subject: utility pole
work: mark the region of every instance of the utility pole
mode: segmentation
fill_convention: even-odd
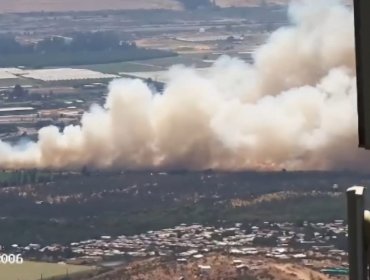
[[[364,228],[365,230],[365,222],[364,218],[365,206],[365,188],[360,186],[355,186],[347,189],[347,208],[348,230],[348,247],[349,269],[349,280],[368,280],[368,268],[366,238]]]
[[[359,142],[359,146],[366,149],[370,149],[370,81],[369,77],[370,71],[370,52],[368,51],[370,47],[370,37],[369,33],[370,25],[370,0],[354,0],[354,11],[355,33],[356,60],[357,92],[358,122]]]

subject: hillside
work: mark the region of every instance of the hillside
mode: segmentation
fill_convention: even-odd
[[[294,222],[309,218],[312,221],[329,221],[345,218],[345,201],[344,190],[351,185],[370,185],[370,175],[345,173],[309,172],[277,172],[267,173],[249,172],[235,173],[174,171],[169,173],[157,172],[104,172],[84,171],[84,174],[74,173],[55,173],[31,171],[27,172],[0,172],[0,189],[1,217],[9,217],[0,221],[0,228],[7,228],[7,231],[0,231],[0,238],[2,245],[25,244],[32,242],[65,243],[91,238],[95,236],[127,234],[132,235],[150,230],[172,227],[182,223],[218,224],[221,219],[231,223],[242,222],[289,221]],[[331,191],[334,183],[341,187],[336,191]],[[53,220],[57,216],[62,222]],[[95,216],[91,221],[89,216]]]

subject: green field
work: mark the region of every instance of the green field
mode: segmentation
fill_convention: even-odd
[[[170,66],[174,65],[183,64],[188,66],[203,67],[208,67],[209,63],[202,62],[202,55],[179,55],[179,56],[159,58],[126,62],[111,63],[103,64],[97,64],[74,66],[77,68],[84,68],[102,72],[116,74],[120,72],[135,72],[158,71],[167,70]]]
[[[25,262],[22,264],[0,264],[0,279],[13,280],[23,280],[56,279],[63,276],[76,274],[89,272],[94,270],[94,267],[71,265],[66,265],[49,263],[31,262]]]
[[[46,67],[67,66],[97,63],[95,64],[104,63],[110,63],[124,61],[131,61],[148,59],[168,57],[176,56],[176,54],[171,52],[158,50],[153,50],[138,48],[133,49],[121,49],[93,51],[62,52],[52,52],[44,53],[40,52],[26,53],[15,53],[0,57],[0,67],[17,67],[20,65],[30,68],[41,68]]]

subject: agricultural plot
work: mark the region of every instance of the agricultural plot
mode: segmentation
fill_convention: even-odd
[[[136,72],[159,71],[163,71],[167,70],[170,66],[181,64],[189,66],[202,67],[209,67],[211,63],[203,62],[203,55],[180,55],[180,56],[161,58],[152,59],[135,61],[115,63],[101,64],[84,65],[76,66],[77,67],[105,73],[117,74],[121,72]],[[212,55],[212,59],[215,58]]]
[[[54,0],[36,0],[32,1],[26,0],[0,0],[0,11],[4,13],[13,12],[25,12],[52,11],[56,12],[77,11],[87,11],[110,10],[115,10],[120,9],[124,10],[137,9],[173,9],[177,10],[181,8],[178,2],[173,0],[110,0],[102,1],[98,0],[82,1],[66,0],[62,1]]]
[[[35,262],[25,262],[22,264],[0,264],[0,271],[1,279],[14,280],[27,280],[52,279],[56,279],[60,277],[82,273],[82,274],[94,271],[96,269],[93,267],[72,265],[58,264]]]

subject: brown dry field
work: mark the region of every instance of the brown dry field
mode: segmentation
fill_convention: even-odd
[[[0,0],[0,13],[19,12],[57,11],[55,12],[72,11],[86,11],[109,10],[141,9],[181,9],[181,5],[175,0],[95,0]],[[216,0],[217,5],[224,7],[239,6],[255,6],[260,4],[262,0]],[[266,3],[288,3],[289,0],[267,0]]]
[[[138,262],[129,266],[128,270],[131,280],[169,280],[178,279],[182,276],[186,279],[191,280],[200,279],[206,279],[198,276],[202,274],[198,266],[199,264],[211,266],[211,270],[207,272],[207,279],[222,279],[227,280],[236,279],[241,275],[232,263],[234,259],[242,260],[248,269],[249,274],[260,279],[283,280],[328,280],[333,279],[323,274],[296,263],[284,263],[258,256],[240,257],[236,258],[223,255],[212,255],[199,260],[190,260],[185,264],[171,263],[159,265],[152,261],[151,263],[145,262]],[[100,277],[96,280],[102,280]]]

